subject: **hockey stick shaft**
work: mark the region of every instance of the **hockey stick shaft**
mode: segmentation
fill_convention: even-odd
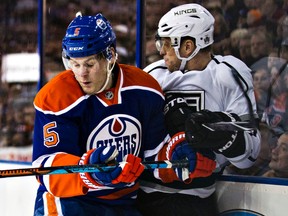
[[[117,165],[95,164],[88,164],[86,165],[76,165],[60,166],[48,167],[32,168],[28,168],[4,170],[0,170],[0,178],[10,177],[33,176],[40,175],[63,174],[80,173],[89,172],[105,172],[114,169]],[[142,162],[146,169],[170,168],[175,168],[188,167],[188,162],[187,160],[179,161],[173,161],[163,160],[165,161]]]
[[[205,127],[213,131],[249,131],[254,130],[257,128],[254,126],[249,122],[217,122],[215,123],[209,123],[201,124]]]

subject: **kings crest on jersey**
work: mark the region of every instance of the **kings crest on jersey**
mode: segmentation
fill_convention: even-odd
[[[123,161],[123,157],[130,153],[143,158],[153,157],[157,153],[155,149],[160,149],[167,135],[164,126],[164,117],[163,113],[164,101],[164,97],[161,89],[158,83],[148,74],[133,66],[121,65],[116,64],[118,69],[116,87],[110,90],[109,97],[107,97],[107,90],[96,95],[85,95],[75,79],[72,71],[68,70],[61,73],[47,83],[39,92],[34,101],[34,105],[36,110],[33,149],[33,166],[52,166],[75,165],[79,163],[80,157],[90,149],[105,146],[116,145],[119,151],[117,161]],[[49,193],[55,196],[62,197],[66,197],[86,195],[80,198],[92,200],[100,195],[102,201],[106,199],[110,204],[113,199],[117,204],[130,201],[136,197],[137,184],[127,185],[131,189],[123,188],[115,188],[113,189],[105,187],[95,190],[87,194],[77,178],[73,175],[52,175],[40,176],[39,180],[41,184],[40,191]]]
[[[188,91],[190,90],[183,91],[179,90],[171,91],[168,90],[165,92],[167,95],[172,94],[176,97],[182,98],[186,100],[185,101],[194,113],[195,112],[196,112],[204,109],[205,93],[203,90],[194,90]]]

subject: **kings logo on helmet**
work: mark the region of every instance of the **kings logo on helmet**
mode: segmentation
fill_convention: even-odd
[[[191,9],[182,10],[174,12],[175,17],[176,16],[186,14],[195,13],[198,11],[194,8],[189,8]]]
[[[204,42],[205,44],[209,44],[210,42],[210,38],[207,34],[205,38],[204,37]]]

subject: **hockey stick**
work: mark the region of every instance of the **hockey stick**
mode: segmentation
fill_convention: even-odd
[[[218,122],[214,123],[205,123],[201,125],[212,131],[249,131],[256,130],[256,128],[249,122]]]
[[[57,166],[51,167],[29,168],[16,169],[4,170],[0,170],[0,178],[11,177],[31,176],[40,175],[63,174],[79,173],[90,172],[105,172],[113,169],[117,166],[115,165],[97,164],[90,164],[86,165],[77,165]],[[188,163],[189,164],[187,160],[179,161],[172,161],[164,160],[164,161],[142,162],[146,169],[169,168],[175,168],[188,167]]]

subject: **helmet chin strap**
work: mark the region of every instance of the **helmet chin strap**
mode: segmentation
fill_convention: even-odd
[[[184,71],[187,61],[189,61],[191,59],[199,52],[200,48],[198,47],[196,47],[194,51],[189,57],[185,58],[181,57],[179,53],[179,49],[175,49],[175,52],[178,59],[182,61],[181,62],[179,69],[180,71]]]
[[[109,82],[112,72],[118,58],[118,54],[116,52],[115,57],[115,61],[111,64],[111,59],[109,60],[108,58],[107,61],[108,61],[107,68],[107,73],[106,80],[104,84],[100,90],[95,93],[97,94],[103,92],[107,86]],[[109,66],[111,65],[111,67]]]

